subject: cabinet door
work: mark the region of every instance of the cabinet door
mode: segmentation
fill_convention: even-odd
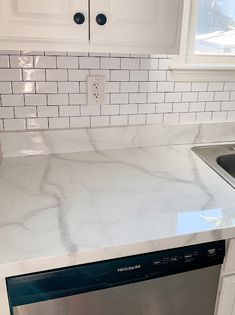
[[[217,306],[217,310],[216,315],[235,315],[235,275],[231,275],[223,278],[222,283],[221,290]]]
[[[142,51],[158,53],[174,53],[178,52],[180,41],[182,17],[183,5],[183,0],[109,0],[100,0],[96,1],[91,1],[91,41],[93,44],[107,46],[116,46],[118,51],[123,50],[129,52]],[[107,23],[101,27],[96,21],[97,14],[104,14],[107,18]]]
[[[81,43],[88,43],[89,18],[88,9],[88,0],[0,0],[0,40],[11,41],[9,40],[22,41],[26,40],[39,41],[68,41],[75,40]],[[74,14],[78,12],[83,13],[86,19],[84,23],[80,25],[76,24],[73,19]]]

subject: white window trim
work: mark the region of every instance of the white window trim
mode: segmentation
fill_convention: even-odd
[[[173,57],[172,62],[170,66],[173,72],[173,80],[178,81],[235,81],[235,56],[201,55],[193,55],[197,18],[198,0],[184,0],[184,10],[182,28],[180,55]]]

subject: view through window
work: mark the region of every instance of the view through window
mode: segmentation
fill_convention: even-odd
[[[199,8],[197,28],[196,32],[195,49],[195,54],[202,54],[225,55],[235,55],[235,0],[199,0]]]

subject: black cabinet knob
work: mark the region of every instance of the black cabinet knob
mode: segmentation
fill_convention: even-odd
[[[74,21],[76,24],[80,24],[80,25],[84,23],[85,22],[85,18],[84,14],[83,14],[79,12],[75,14],[74,17]]]
[[[107,19],[106,15],[102,14],[99,14],[96,16],[96,20],[97,24],[101,25],[102,26],[106,24],[107,23]]]

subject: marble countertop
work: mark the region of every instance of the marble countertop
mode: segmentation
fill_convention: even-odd
[[[235,237],[235,190],[222,179],[192,152],[189,145],[172,146],[61,154],[4,158],[0,167],[0,278],[15,275],[130,255],[152,251]]]

